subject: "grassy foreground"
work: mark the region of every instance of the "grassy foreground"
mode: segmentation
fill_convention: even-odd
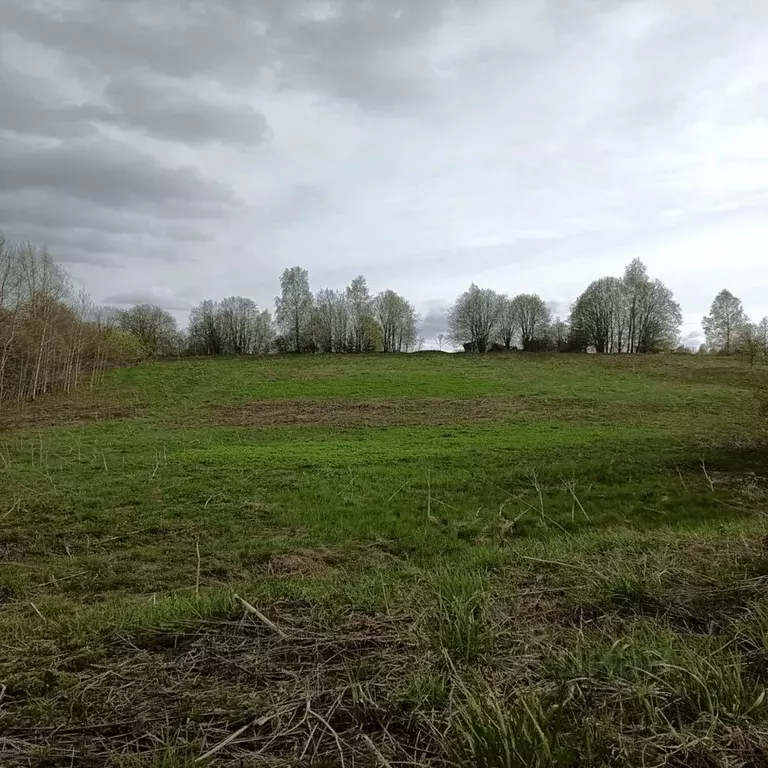
[[[0,766],[397,766],[765,766],[768,747],[768,418],[757,392],[761,377],[738,360],[698,358],[489,357],[424,355],[193,360],[114,371],[99,387],[40,400],[19,411],[0,413]]]

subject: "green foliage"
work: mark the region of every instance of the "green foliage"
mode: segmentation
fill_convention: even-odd
[[[476,768],[569,768],[578,764],[575,751],[570,744],[564,731],[562,719],[557,707],[543,702],[539,696],[526,694],[510,705],[504,703],[491,693],[481,697],[473,696],[459,708],[455,727],[457,732],[456,765]]]
[[[437,574],[436,607],[434,614],[427,618],[440,650],[445,651],[454,663],[475,662],[493,649],[494,634],[488,613],[489,597],[480,577],[470,574],[462,574],[458,576],[449,574]]]

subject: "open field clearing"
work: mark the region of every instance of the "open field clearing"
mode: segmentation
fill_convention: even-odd
[[[112,371],[100,385],[0,412],[0,766],[405,766],[765,766],[768,747],[768,418],[764,372],[735,359],[698,357],[479,356],[434,354],[183,360]]]

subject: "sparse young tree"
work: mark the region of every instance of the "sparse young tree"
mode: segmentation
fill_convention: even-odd
[[[562,352],[566,351],[568,348],[570,333],[570,325],[558,316],[549,328],[549,346],[553,351]]]
[[[545,338],[551,319],[551,312],[541,297],[536,294],[521,294],[514,297],[510,302],[509,310],[513,323],[514,330],[521,341],[522,350],[530,351],[535,347],[539,346]]]
[[[32,399],[53,390],[69,390],[79,385],[86,374],[97,378],[109,363],[130,362],[138,358],[133,354],[123,359],[115,356],[124,352],[109,344],[109,337],[115,330],[99,319],[100,314],[93,306],[85,290],[76,291],[66,271],[56,263],[46,249],[27,244],[14,243],[0,233],[0,401]]]
[[[768,317],[763,317],[761,321],[757,324],[759,338],[762,344],[763,349],[765,354],[768,355]]]
[[[745,356],[752,367],[765,356],[765,348],[760,327],[756,324],[747,322],[740,328],[736,342],[736,351]]]
[[[298,266],[286,269],[280,277],[281,291],[281,296],[275,299],[276,307],[276,319],[279,327],[293,351],[300,352],[305,351],[311,326],[313,302],[313,298],[309,284],[308,271]]]
[[[445,341],[445,334],[441,333],[439,333],[436,338],[436,340],[438,343],[438,347],[439,351],[442,351],[443,345]]]
[[[748,320],[743,308],[741,300],[724,288],[715,298],[712,303],[709,315],[704,317],[702,323],[708,345],[712,351],[730,354],[735,351],[737,340]]]
[[[490,289],[482,289],[473,283],[467,291],[460,295],[447,314],[449,337],[454,343],[468,345],[472,350],[483,353],[488,350],[493,339],[497,334],[500,315],[503,308],[503,296]]]

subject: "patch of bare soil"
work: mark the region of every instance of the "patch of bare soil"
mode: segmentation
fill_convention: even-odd
[[[573,403],[518,397],[494,397],[452,398],[426,397],[428,398],[334,399],[287,399],[254,401],[238,406],[223,406],[198,415],[205,421],[224,426],[261,427],[305,426],[320,427],[415,426],[457,426],[484,423],[501,423],[535,417],[550,418],[555,412],[560,418],[573,410]]]
[[[133,404],[122,404],[111,402],[96,402],[89,400],[66,400],[52,395],[51,399],[42,398],[36,402],[28,403],[20,407],[5,404],[0,409],[0,429],[19,429],[42,428],[52,426],[69,426],[140,417],[143,409]]]
[[[334,573],[342,563],[343,559],[340,555],[329,551],[320,551],[305,549],[290,552],[268,555],[254,559],[251,564],[256,573],[273,576],[317,576]]]

